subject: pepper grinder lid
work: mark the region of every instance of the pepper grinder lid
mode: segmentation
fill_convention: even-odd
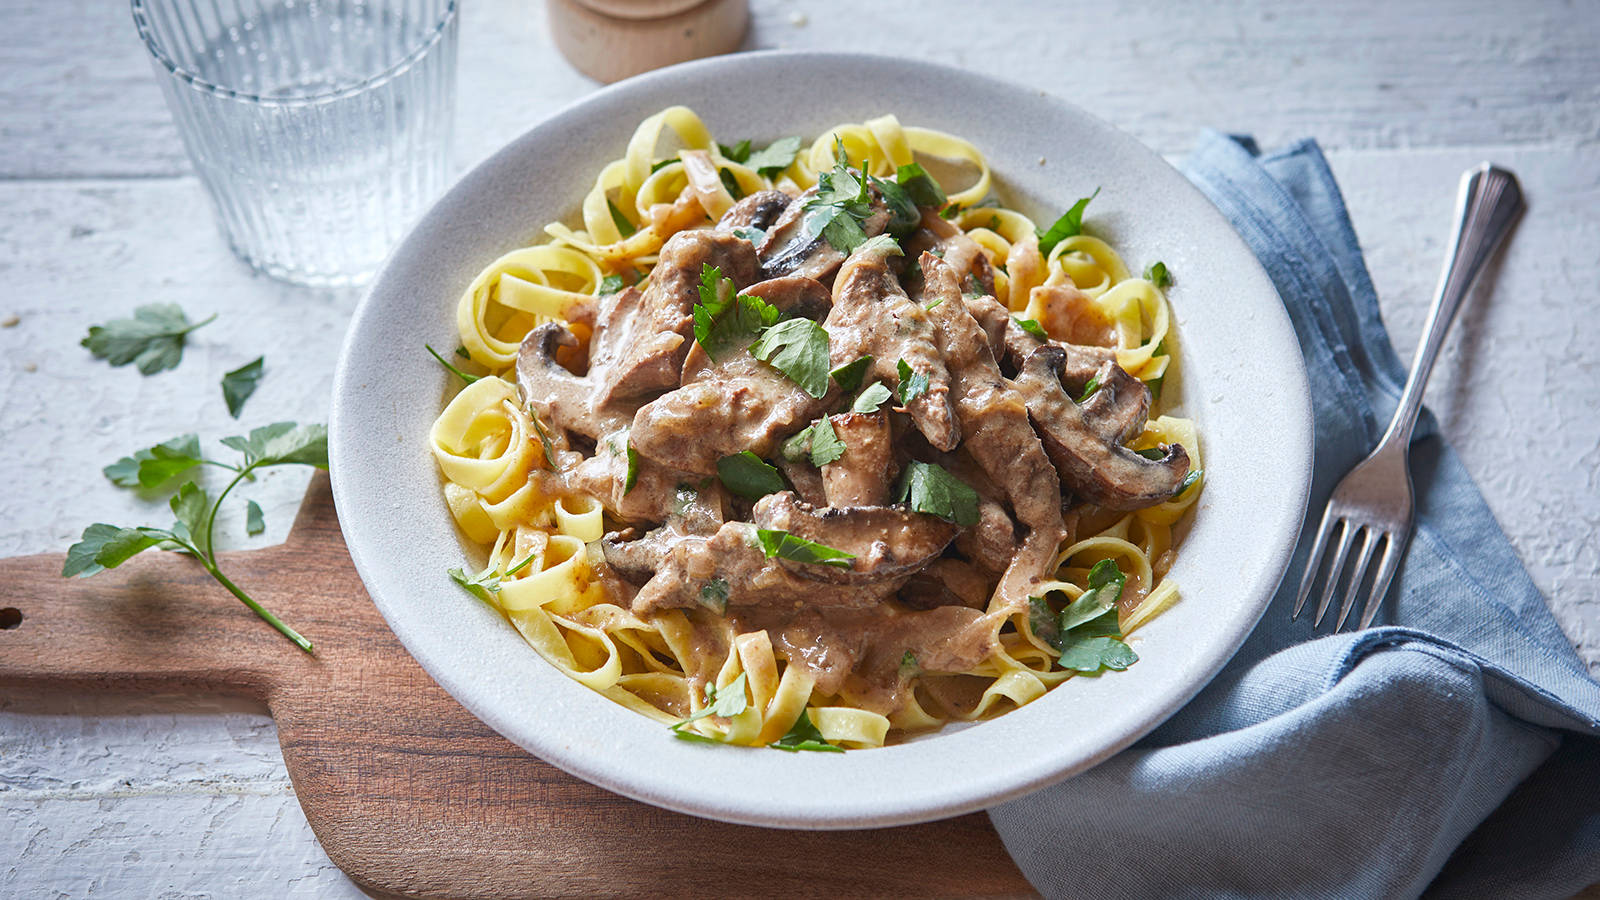
[[[547,0],[548,18],[557,47],[579,71],[607,84],[658,67],[738,50],[749,24],[748,0]]]

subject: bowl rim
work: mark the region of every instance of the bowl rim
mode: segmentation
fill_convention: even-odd
[[[586,95],[540,121],[462,176],[395,249],[354,312],[336,368],[330,417],[330,462],[335,503],[351,557],[376,607],[404,646],[439,685],[492,728],[531,753],[573,775],[617,793],[676,811],[735,823],[787,828],[840,829],[909,824],[974,811],[1014,798],[1075,775],[1121,751],[1165,721],[1209,683],[1239,649],[1268,606],[1287,569],[1303,523],[1310,487],[1313,421],[1305,367],[1290,319],[1259,260],[1208,198],[1160,156],[1120,130],[1060,98],[993,77],[945,65],[876,54],[777,50],[736,54],[685,63],[637,76]],[[856,769],[884,773],[896,765],[926,763],[927,751],[907,750],[937,742],[981,753],[987,745],[971,735],[1021,715],[1060,691],[974,727],[948,726],[936,736],[883,748],[840,754],[767,754],[785,759],[793,785],[833,779],[827,804],[812,796],[733,798],[698,786],[669,763],[689,759],[665,737],[654,766],[616,758],[627,740],[609,736],[578,747],[570,734],[549,735],[512,711],[503,693],[465,677],[461,661],[434,647],[436,623],[413,616],[395,596],[409,586],[393,582],[381,560],[369,553],[368,541],[379,528],[363,509],[356,441],[346,439],[361,386],[353,359],[381,297],[401,288],[391,283],[413,242],[448,219],[441,212],[588,108],[689,79],[723,76],[750,66],[887,68],[902,76],[959,77],[983,90],[1022,91],[1140,160],[1145,167],[1153,161],[1172,176],[1163,187],[1188,194],[1194,212],[1238,258],[1240,282],[1261,299],[1254,327],[1269,332],[1269,356],[1290,414],[1274,448],[1289,474],[1277,505],[1260,513],[1256,581],[1185,669],[1179,683],[1166,685],[1159,702],[1139,703],[1134,714],[1111,709],[1116,737],[1064,759],[1037,753],[1012,768],[994,767],[890,799],[875,797],[854,770],[829,769],[831,760],[874,758]],[[572,681],[523,646],[550,674],[639,721],[655,724]],[[862,787],[861,796],[841,795],[840,782]]]

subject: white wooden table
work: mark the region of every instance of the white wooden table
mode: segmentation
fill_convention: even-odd
[[[1393,336],[1408,359],[1440,261],[1459,171],[1488,157],[1519,173],[1531,207],[1487,292],[1466,309],[1436,371],[1427,398],[1590,670],[1600,670],[1600,355],[1592,351],[1600,235],[1600,6],[1591,0],[1506,4],[1497,0],[1234,3],[1232,7],[1039,1],[988,14],[957,0],[881,9],[848,0],[757,0],[748,47],[803,47],[903,53],[979,69],[1068,98],[1176,159],[1203,126],[1255,134],[1265,147],[1307,134],[1321,140],[1345,189]],[[211,222],[122,0],[0,0],[0,323],[0,387],[0,556],[64,549],[90,521],[163,522],[164,505],[111,487],[98,468],[132,450],[192,429],[208,440],[236,432],[217,394],[220,374],[264,352],[269,373],[244,419],[325,421],[334,358],[355,294],[295,289],[255,275],[230,255]],[[291,793],[270,719],[252,703],[180,697],[140,698],[0,696],[0,896],[360,896],[319,848]],[[596,88],[558,56],[534,0],[465,0],[460,41],[458,164],[464,169],[557,108]],[[180,369],[149,378],[94,361],[76,344],[88,325],[159,300],[220,319],[194,336]],[[305,476],[285,470],[249,489],[267,510],[265,543],[285,537]]]

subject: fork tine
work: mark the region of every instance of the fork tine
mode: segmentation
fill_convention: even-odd
[[[1378,543],[1386,533],[1373,528],[1368,528],[1363,543],[1353,567],[1337,621],[1333,630],[1337,632],[1342,629],[1354,604],[1355,599],[1365,579],[1367,569]]]
[[[1331,509],[1325,509],[1313,546],[1307,558],[1306,565],[1298,592],[1296,602],[1291,617],[1291,621],[1297,619],[1309,596],[1322,562],[1323,553],[1332,527],[1336,521]]]
[[[1405,537],[1390,532],[1385,535],[1389,540],[1377,575],[1375,579],[1372,592],[1364,608],[1359,626],[1363,630],[1368,627],[1381,606],[1404,551],[1406,542]]]
[[[1329,568],[1327,578],[1313,624],[1313,628],[1319,627],[1330,604],[1353,539],[1360,526],[1355,525],[1349,521],[1341,519],[1338,523],[1343,529],[1332,561]]]

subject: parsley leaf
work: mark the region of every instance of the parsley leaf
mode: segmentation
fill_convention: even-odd
[[[700,301],[693,308],[695,337],[713,361],[757,336],[764,328],[779,323],[781,312],[760,298],[736,293],[732,279],[723,277],[718,267],[703,264],[699,291]]]
[[[1027,333],[1041,340],[1048,340],[1048,335],[1043,327],[1037,320],[1031,319],[1026,319],[1013,315],[1012,318],[1019,327]]]
[[[1192,468],[1188,473],[1174,496],[1177,496],[1182,494],[1199,481],[1202,476],[1202,470],[1198,468]]]
[[[837,145],[835,168],[819,174],[816,194],[804,204],[803,229],[809,237],[823,236],[837,251],[849,254],[868,239],[861,225],[873,214],[867,177],[850,170],[841,143]]]
[[[321,469],[328,469],[327,426],[321,424],[301,425],[291,422],[280,422],[254,429],[246,436],[234,436],[221,439],[221,443],[244,454],[246,469],[285,464],[306,464]]]
[[[1152,395],[1152,402],[1156,402],[1160,400],[1164,384],[1165,372],[1147,383]],[[1167,355],[1165,348],[1165,338],[1157,346],[1152,354],[1152,359]]]
[[[809,425],[786,440],[781,447],[780,452],[781,457],[791,463],[799,463],[807,461],[810,457],[812,437],[816,427],[814,423]]]
[[[873,356],[865,355],[853,361],[831,371],[830,375],[839,386],[847,392],[856,390],[860,385],[866,371],[873,361]]]
[[[1060,664],[1065,668],[1087,673],[1105,668],[1122,671],[1138,660],[1137,654],[1122,639],[1115,609],[1065,634],[1062,639]]]
[[[640,458],[636,450],[629,445],[626,449],[626,455],[627,463],[624,486],[624,496],[631,492],[636,485],[640,462]]]
[[[807,709],[802,709],[794,724],[778,741],[768,744],[771,748],[791,752],[808,751],[831,752],[845,752],[844,749],[826,741],[811,719]]]
[[[890,219],[886,226],[886,233],[902,238],[909,235],[917,229],[921,220],[921,215],[916,203],[909,193],[898,183],[868,176],[870,183],[879,189],[890,212]]]
[[[172,537],[171,531],[151,528],[126,528],[100,523],[87,526],[82,535],[80,541],[69,548],[62,572],[63,577],[90,576],[109,568],[114,568],[133,556]]]
[[[253,361],[226,373],[222,379],[221,384],[226,404],[231,416],[237,420],[245,403],[255,390],[264,373],[264,357],[258,357]]]
[[[210,539],[209,529],[205,527],[209,501],[205,491],[192,481],[183,484],[177,493],[170,498],[169,505],[176,519],[171,531],[177,537],[192,543],[201,550],[208,550]]]
[[[197,435],[191,433],[179,436],[154,446],[136,451],[132,456],[122,458],[102,470],[106,477],[120,487],[153,488],[180,474],[203,463]]]
[[[725,614],[731,585],[725,579],[719,576],[714,576],[703,585],[698,596],[698,603],[719,614]]]
[[[743,164],[750,158],[752,145],[750,139],[744,139],[732,146],[717,144],[718,149],[722,156],[731,161]]]
[[[500,592],[502,582],[509,579],[532,562],[538,554],[532,553],[500,575],[495,574],[492,564],[475,575],[468,575],[462,567],[453,567],[447,570],[449,577],[474,596],[487,603],[493,604],[493,596]]]
[[[742,672],[738,677],[720,689],[709,683],[706,686],[705,704],[701,710],[670,726],[671,730],[681,737],[689,739],[705,737],[682,731],[684,727],[693,722],[712,716],[732,718],[744,712],[749,706],[746,690],[746,675]]]
[[[602,295],[614,294],[621,291],[627,286],[625,281],[621,275],[613,273],[605,276],[599,284],[597,294]]]
[[[947,196],[937,181],[918,164],[915,162],[897,167],[896,181],[918,206],[939,209],[947,204]]]
[[[105,359],[112,367],[134,363],[142,374],[147,375],[174,368],[180,363],[186,334],[215,320],[215,314],[197,323],[190,323],[181,308],[174,304],[153,304],[136,307],[132,319],[113,319],[102,325],[91,326],[79,345],[88,349],[95,358]]]
[[[838,438],[829,418],[824,417],[815,424],[811,440],[810,459],[813,465],[819,468],[837,461],[843,456],[847,446]]]
[[[1165,288],[1171,285],[1172,279],[1164,262],[1158,261],[1144,269],[1143,277],[1159,288]]]
[[[757,359],[767,362],[790,378],[810,396],[819,400],[827,394],[829,379],[829,333],[819,324],[809,319],[797,317],[780,322],[765,329],[758,340],[750,347],[750,351]]]
[[[1099,193],[1098,187],[1089,197],[1081,198],[1047,230],[1038,232],[1040,254],[1046,257],[1062,240],[1081,234],[1083,214],[1087,206]]]
[[[1112,560],[1104,559],[1090,569],[1087,590],[1065,608],[1054,621],[1050,606],[1044,598],[1030,596],[1030,623],[1035,635],[1060,652],[1060,665],[1065,668],[1087,673],[1096,672],[1104,668],[1122,670],[1138,660],[1138,656],[1122,639],[1117,603],[1126,584],[1126,577]]]
[[[1151,460],[1160,460],[1166,457],[1166,451],[1159,447],[1152,447],[1134,451],[1138,455]]]
[[[864,413],[868,414],[876,412],[880,406],[892,396],[890,390],[880,382],[875,382],[860,393],[850,411],[857,413]]]
[[[1061,648],[1061,639],[1059,629],[1059,616],[1050,606],[1045,597],[1029,596],[1029,623],[1034,635],[1059,652]]]
[[[637,229],[617,206],[608,198],[606,202],[611,217],[621,237],[626,238],[634,234]]]
[[[899,376],[897,395],[901,405],[905,406],[922,396],[928,393],[930,386],[929,376],[924,373],[914,373],[910,365],[903,358],[897,361],[897,372]]]
[[[791,165],[801,149],[802,141],[800,137],[786,137],[773,142],[761,150],[748,154],[747,159],[737,160],[756,170],[762,175],[770,178]]]
[[[1059,624],[1060,631],[1064,633],[1079,625],[1099,617],[1115,606],[1120,597],[1126,582],[1126,577],[1112,560],[1105,559],[1098,562],[1091,568],[1088,579],[1089,588],[1062,611]]]
[[[815,563],[840,568],[850,568],[855,555],[832,547],[798,537],[782,530],[757,529],[758,540],[766,558],[779,557],[802,563]]]
[[[1079,404],[1084,404],[1101,386],[1101,382],[1097,375],[1093,375],[1085,385],[1083,392],[1075,401]]]
[[[257,501],[251,500],[247,502],[246,515],[246,531],[248,535],[255,536],[264,532],[266,527],[263,512]]]
[[[471,375],[462,371],[444,358],[435,350],[429,345],[425,344],[425,349],[444,367],[449,371],[469,384],[479,380],[480,376]]]
[[[764,461],[753,452],[747,450],[740,453],[723,457],[717,461],[718,475],[723,484],[732,492],[751,499],[756,499],[785,490],[786,486],[777,469]]]
[[[894,502],[906,502],[913,511],[934,515],[962,526],[970,527],[978,522],[978,496],[974,490],[939,465],[911,460],[907,465],[897,484]]]
[[[745,194],[730,170],[724,167],[719,169],[719,180],[732,198],[737,201],[743,198]]]
[[[526,410],[537,436],[540,441],[542,451],[548,466],[552,471],[561,471],[556,455],[556,449],[552,439],[538,412],[530,406]]]
[[[730,233],[735,237],[745,240],[758,247],[762,244],[766,236],[766,232],[762,229],[748,225],[734,227]]]

